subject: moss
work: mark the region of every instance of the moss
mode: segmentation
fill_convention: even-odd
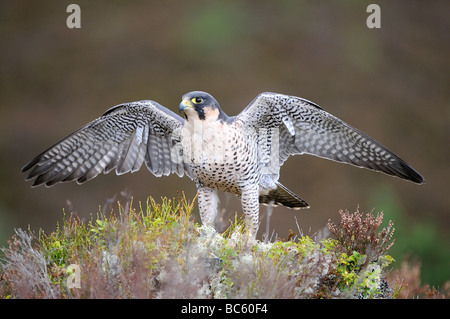
[[[389,285],[385,278],[386,272],[394,260],[386,253],[392,244],[392,224],[378,231],[383,215],[377,215],[341,212],[341,222],[337,225],[330,223],[330,229],[336,238],[324,238],[317,242],[308,236],[296,236],[291,230],[288,241],[262,242],[248,236],[244,220],[236,218],[224,233],[219,234],[213,228],[196,224],[191,216],[194,203],[183,197],[176,200],[163,199],[158,203],[150,197],[145,204],[139,203],[138,208],[129,203],[124,207],[119,204],[118,211],[107,216],[102,211],[85,223],[72,214],[65,217],[61,226],[57,225],[56,230],[50,234],[18,230],[9,242],[9,248],[3,248],[3,262],[1,270],[0,298],[396,298],[404,287],[398,280]]]

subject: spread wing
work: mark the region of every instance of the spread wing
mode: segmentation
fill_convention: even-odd
[[[260,148],[270,148],[273,153],[277,153],[278,164],[271,162],[272,167],[275,166],[275,175],[279,174],[279,168],[290,155],[308,154],[328,159],[382,172],[418,183],[423,183],[423,177],[409,165],[384,146],[378,142],[334,116],[328,113],[314,103],[304,99],[286,95],[271,93],[260,93],[235,119],[248,128],[254,130],[258,133],[264,131],[270,131],[273,138],[269,139],[264,139],[265,143],[260,143]]]
[[[179,140],[173,139],[173,133],[182,126],[184,119],[154,101],[146,100],[122,104],[112,107],[97,119],[89,123],[38,155],[22,168],[23,172],[30,170],[26,179],[28,180],[35,179],[33,186],[42,185],[51,186],[57,183],[75,180],[81,184],[95,177],[102,171],[106,174],[115,169],[117,174],[122,174],[139,170],[144,160],[148,169],[156,176],[167,175],[174,172],[181,177],[185,174],[191,177],[189,167],[185,165],[178,154],[173,154],[173,150],[177,150]]]

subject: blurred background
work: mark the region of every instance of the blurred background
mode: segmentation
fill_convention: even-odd
[[[97,117],[110,107],[125,102],[151,98],[176,112],[183,94],[193,90],[203,90],[213,94],[228,115],[236,115],[261,92],[270,91],[303,97],[319,104],[326,110],[381,142],[409,163],[425,177],[426,183],[421,186],[382,174],[308,156],[291,158],[282,166],[280,182],[311,204],[310,210],[294,211],[282,208],[274,208],[268,229],[271,237],[286,238],[289,230],[311,236],[323,233],[329,220],[339,221],[339,209],[384,212],[386,225],[389,219],[394,220],[396,242],[391,251],[398,264],[407,255],[422,263],[422,280],[433,285],[441,285],[450,278],[449,230],[450,226],[449,148],[450,80],[449,1],[375,1],[381,7],[381,29],[369,29],[366,24],[368,1],[97,1],[49,1],[0,1],[0,97],[0,246],[5,246],[16,228],[52,231],[63,218],[63,210],[68,214],[72,211],[85,220],[99,211],[117,210],[116,200],[125,201],[132,196],[136,204],[150,196],[175,198],[183,191],[189,199],[195,196],[195,185],[187,178],[170,177],[156,178],[145,169],[124,176],[102,175],[80,187],[77,183],[61,184],[51,188],[31,188],[20,170],[29,160],[71,132]],[[221,194],[224,225],[241,208],[235,197]],[[81,7],[81,29],[68,29],[66,7],[73,2]],[[266,208],[262,206],[260,236],[266,231]]]

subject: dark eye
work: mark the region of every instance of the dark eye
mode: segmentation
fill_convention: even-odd
[[[197,98],[192,98],[191,101],[195,104],[199,104],[203,102],[203,99],[200,97],[195,97]]]

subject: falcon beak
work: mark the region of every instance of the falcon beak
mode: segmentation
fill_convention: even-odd
[[[189,100],[182,100],[182,101],[179,106],[179,112],[183,112],[187,109],[193,109],[193,107]]]

